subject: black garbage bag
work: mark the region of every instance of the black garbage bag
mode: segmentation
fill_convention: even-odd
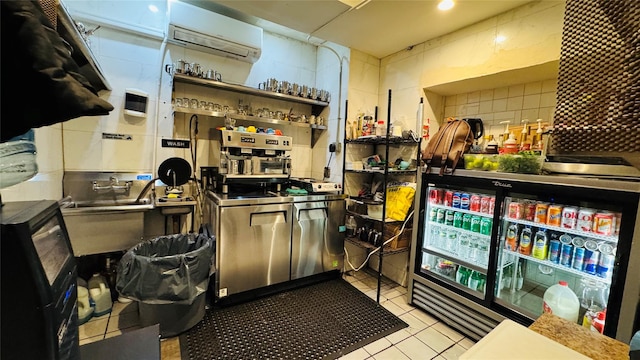
[[[116,288],[122,295],[147,304],[192,304],[194,300],[207,291],[209,278],[215,272],[214,261],[214,254],[215,238],[202,234],[195,234],[191,233],[162,236],[136,245],[125,253],[118,265]]]

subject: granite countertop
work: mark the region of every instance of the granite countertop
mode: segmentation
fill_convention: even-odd
[[[590,330],[559,317],[544,312],[529,328],[534,331],[567,347],[594,359],[629,359],[629,345]]]

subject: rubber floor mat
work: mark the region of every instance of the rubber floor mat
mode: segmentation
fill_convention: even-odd
[[[335,359],[403,328],[409,326],[384,308],[342,279],[335,279],[236,305],[208,310],[203,320],[180,337],[182,359],[200,360],[213,359]]]

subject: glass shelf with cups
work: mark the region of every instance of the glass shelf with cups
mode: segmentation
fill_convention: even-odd
[[[233,84],[221,81],[207,79],[180,74],[174,74],[174,82],[193,84],[230,91],[246,94],[269,98],[312,105],[314,106],[325,107],[329,105],[328,102],[292,95],[271,91],[254,88],[242,85]]]

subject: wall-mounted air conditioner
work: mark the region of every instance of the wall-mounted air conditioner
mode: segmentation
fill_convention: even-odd
[[[169,2],[170,6],[168,37],[168,42],[204,52],[248,62],[253,63],[257,61],[261,54],[263,32],[262,28],[249,24],[185,3],[175,1]]]

